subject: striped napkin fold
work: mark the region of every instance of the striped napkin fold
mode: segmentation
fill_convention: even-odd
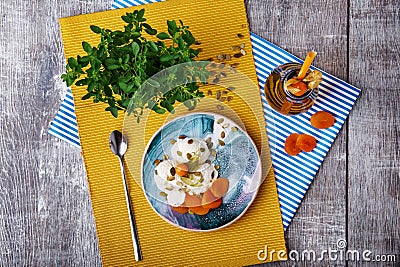
[[[294,116],[285,116],[278,113],[269,106],[263,91],[266,79],[274,68],[284,63],[293,62],[303,63],[303,61],[288,52],[251,32],[252,46],[265,117],[267,124],[267,131],[277,186],[284,228],[286,230],[293,218],[305,194],[336,137],[344,123],[361,90],[321,70],[323,74],[323,80],[319,87],[319,95],[313,106],[307,112]],[[65,97],[48,131],[52,135],[65,141],[80,149],[80,143],[72,93],[69,88]],[[294,132],[312,134],[318,141],[317,146],[312,152],[306,153],[302,152],[295,157],[288,156],[283,149],[286,137]],[[335,115],[335,124],[328,129],[320,130],[312,127],[309,122],[311,115],[320,110],[325,110]],[[112,8],[121,8],[161,1],[158,0],[138,0],[134,1],[122,0],[115,0]]]

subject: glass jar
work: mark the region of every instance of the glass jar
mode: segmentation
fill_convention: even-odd
[[[275,110],[284,115],[294,115],[299,114],[305,112],[310,109],[318,95],[318,87],[312,89],[308,89],[305,93],[300,96],[297,96],[290,92],[284,85],[286,81],[297,76],[300,70],[302,65],[298,63],[286,63],[279,66],[273,70],[267,80],[264,88],[264,92],[267,100],[270,106]]]

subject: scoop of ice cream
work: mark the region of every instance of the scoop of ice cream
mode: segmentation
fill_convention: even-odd
[[[183,204],[186,196],[185,192],[181,190],[171,190],[167,195],[167,201],[169,205],[174,206],[179,206]]]
[[[171,155],[177,162],[182,163],[193,163],[202,164],[208,159],[210,155],[210,151],[207,146],[206,142],[200,139],[196,138],[192,138],[184,136],[180,136],[177,140],[173,145],[171,149]]]
[[[157,165],[155,169],[155,174],[162,178],[163,180],[167,180],[168,177],[173,176],[175,175],[174,170],[171,169],[174,169],[175,165],[173,160],[164,160]]]
[[[174,161],[170,160],[165,160],[161,162],[156,166],[155,171],[154,179],[157,186],[161,191],[167,193],[172,190],[175,189],[179,189],[180,187],[175,184],[170,182],[175,180],[175,174]]]

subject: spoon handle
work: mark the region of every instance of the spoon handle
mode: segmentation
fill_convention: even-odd
[[[138,236],[135,220],[132,207],[131,204],[131,199],[129,193],[129,191],[127,185],[126,177],[124,169],[123,157],[119,157],[122,176],[123,181],[126,200],[130,222],[130,224],[132,239],[133,243],[135,260],[137,261],[141,261],[143,259],[139,241]]]

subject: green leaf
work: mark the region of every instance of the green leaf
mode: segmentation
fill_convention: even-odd
[[[66,76],[65,80],[66,82],[67,87],[69,87],[73,84],[74,80],[74,78],[73,80],[70,76]]]
[[[118,116],[118,109],[115,107],[110,107],[110,110],[109,110],[114,117],[117,118]]]
[[[131,80],[132,76],[132,75],[131,73],[127,73],[125,76],[121,76],[120,79],[122,81],[126,83],[127,83]]]
[[[133,80],[135,86],[139,88],[141,85],[140,81],[142,80],[138,77],[135,77]]]
[[[87,52],[89,55],[92,51],[92,48],[90,44],[86,42],[82,42],[82,46],[85,52]]]
[[[156,45],[153,41],[148,41],[148,43],[152,51],[157,52],[158,51],[158,47]]]
[[[98,53],[98,57],[101,58],[103,57],[106,50],[105,46],[101,46],[101,48],[100,48]]]
[[[166,55],[164,55],[160,57],[160,61],[162,62],[166,62],[172,59],[174,57],[168,54]]]
[[[94,33],[99,34],[101,33],[101,28],[97,26],[91,25],[90,28]]]
[[[136,38],[140,37],[141,35],[141,33],[139,32],[135,32],[137,31],[131,33],[131,38],[135,39]]]
[[[155,112],[159,114],[164,114],[165,113],[165,109],[161,108],[157,106],[158,107],[154,109]]]
[[[123,63],[126,63],[124,64],[128,63],[128,62],[130,58],[130,54],[125,54],[123,57]]]
[[[105,86],[104,87],[104,92],[106,96],[111,97],[112,97],[112,92],[111,88],[107,85]]]
[[[163,114],[165,113],[165,109],[162,108],[157,105],[157,103],[152,100],[149,100],[148,103],[148,107],[152,110],[159,114]]]
[[[145,23],[141,23],[143,24],[141,25],[147,29],[152,29],[152,28],[149,24]]]
[[[178,39],[178,46],[181,50],[185,49],[185,44],[183,39],[181,35]]]
[[[76,59],[72,57],[70,57],[69,59],[68,57],[68,62],[69,66],[73,69],[77,67],[78,65],[78,63]]]
[[[87,91],[90,92],[92,92],[96,85],[96,82],[95,81],[91,81],[88,85]]]
[[[151,35],[156,35],[157,34],[157,30],[153,29],[147,29],[146,27],[145,32]]]
[[[94,97],[94,94],[90,92],[86,94],[82,97],[82,100],[86,100],[92,97],[93,95]]]
[[[120,65],[111,65],[107,67],[109,70],[114,70],[120,68]]]
[[[175,111],[171,103],[170,103],[166,100],[162,100],[160,104],[161,106],[166,108],[169,111],[167,112],[174,113]]]
[[[142,9],[138,11],[137,16],[136,18],[139,19],[143,18],[145,11],[145,9]]]
[[[115,65],[119,62],[113,58],[108,58],[106,59],[105,59],[104,63],[106,66]]]
[[[192,110],[194,107],[191,102],[190,100],[186,100],[188,101],[184,101],[183,104],[190,110]]]
[[[182,35],[183,40],[186,42],[188,46],[190,46],[195,43],[195,38],[193,36],[190,31],[186,31],[186,33]]]
[[[89,81],[86,77],[85,79],[78,80],[75,84],[77,85],[75,86],[81,86],[86,85],[90,82]]]
[[[135,89],[134,86],[135,86],[134,83],[130,83],[129,85],[128,83],[128,89],[127,87],[126,93],[129,94],[135,91],[133,90]]]
[[[160,83],[157,81],[153,79],[149,78],[146,82],[150,84],[152,86],[157,88],[160,87]]]
[[[123,101],[121,105],[126,108],[129,106],[130,102],[131,99],[127,99]]]
[[[173,20],[167,20],[168,30],[172,37],[178,30],[178,28],[176,22]]]
[[[170,35],[164,32],[162,32],[158,34],[157,37],[158,39],[163,40],[167,39],[171,39]]]
[[[132,51],[135,56],[135,58],[138,54],[140,50],[140,49],[139,45],[135,42],[133,42],[131,46],[132,46]]]
[[[121,16],[122,20],[127,23],[131,23],[132,21],[132,19],[128,16]]]
[[[128,88],[128,85],[125,83],[121,81],[120,80],[118,84],[121,89],[122,89],[125,93]]]

